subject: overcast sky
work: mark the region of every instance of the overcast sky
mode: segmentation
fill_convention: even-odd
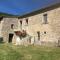
[[[56,3],[60,2],[60,0],[0,0],[0,12],[7,13],[15,15],[21,15],[32,12],[32,11],[36,11],[37,10],[45,7]]]

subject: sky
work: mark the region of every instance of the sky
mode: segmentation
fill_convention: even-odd
[[[49,6],[60,2],[60,0],[0,0],[0,12],[11,14],[16,15],[22,15],[35,11]]]

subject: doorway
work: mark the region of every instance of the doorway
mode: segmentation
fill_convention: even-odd
[[[9,41],[7,42],[11,43],[12,41],[13,35],[15,34],[10,33],[9,36]]]

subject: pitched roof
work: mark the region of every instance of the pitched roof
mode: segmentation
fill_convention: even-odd
[[[19,15],[20,16],[25,15],[38,10],[48,7],[55,4],[60,3],[60,0],[4,0],[6,1],[2,0],[0,2],[0,12],[11,14],[15,15]]]

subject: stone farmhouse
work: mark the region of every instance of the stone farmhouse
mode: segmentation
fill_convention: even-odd
[[[46,7],[44,8],[33,12],[19,17],[13,17],[15,18],[7,17],[1,17],[0,20],[0,37],[2,37],[4,42],[7,42],[12,43],[18,45],[32,45],[30,44],[39,45],[51,45],[55,46],[59,44],[60,42],[60,3],[52,5],[48,7]]]

